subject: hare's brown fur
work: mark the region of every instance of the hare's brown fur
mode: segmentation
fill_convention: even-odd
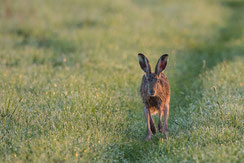
[[[159,121],[158,126],[159,132],[164,133],[166,137],[168,136],[167,119],[168,121],[169,112],[170,92],[170,88],[168,80],[166,76],[163,72],[163,71],[166,67],[167,63],[167,59],[168,55],[165,55],[161,56],[157,64],[155,69],[155,73],[152,73],[150,64],[148,60],[143,54],[139,54],[138,56],[141,67],[146,73],[147,74],[143,75],[142,80],[140,91],[143,103],[144,103],[144,112],[147,123],[147,133],[146,138],[147,140],[151,138],[152,133],[156,135],[156,128],[153,120],[152,115],[157,114],[159,114]],[[162,117],[164,114],[164,126],[162,126]]]
[[[158,79],[160,82],[161,87],[159,87],[157,88],[158,94],[157,96],[153,96],[153,97],[149,95],[148,94],[146,83],[147,83],[146,75],[143,75],[140,91],[143,102],[147,108],[150,108],[150,110],[156,109],[155,110],[155,113],[159,113],[158,112],[158,111],[161,107],[167,103],[169,103],[170,99],[170,88],[168,80],[165,74],[161,73]],[[156,74],[151,74],[154,75]],[[154,112],[150,112],[153,113],[154,113]],[[154,109],[151,109],[152,108]]]

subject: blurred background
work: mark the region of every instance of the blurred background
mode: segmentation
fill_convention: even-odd
[[[243,124],[244,60],[244,1],[240,0],[170,0],[122,0],[93,0],[89,1],[81,0],[0,0],[0,157],[0,161],[4,162],[21,161],[42,161],[46,162],[83,161],[129,162],[138,161],[199,162],[219,162],[223,161],[236,162],[243,160],[243,148]],[[146,126],[143,113],[143,106],[139,92],[140,83],[143,73],[138,64],[137,56],[139,52],[144,53],[149,59],[153,69],[159,57],[163,54],[169,54],[169,62],[165,72],[169,79],[171,87],[171,107],[169,122],[170,136],[169,140],[163,140],[159,134],[149,142],[144,141]]]

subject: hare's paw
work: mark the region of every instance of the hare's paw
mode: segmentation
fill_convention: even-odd
[[[158,129],[160,133],[163,133],[163,129],[162,124],[159,123],[158,125]]]
[[[168,132],[169,132],[167,128],[164,128],[163,131],[165,138],[168,139]]]
[[[149,133],[146,135],[146,139],[144,140],[149,141],[151,139],[152,135],[153,134]]]

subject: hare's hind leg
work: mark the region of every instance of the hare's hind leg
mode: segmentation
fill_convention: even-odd
[[[150,126],[150,115],[149,111],[145,106],[144,109],[144,113],[146,120],[147,125],[147,129],[146,140],[150,140],[152,136],[152,134]]]
[[[167,104],[165,105],[164,114],[164,121],[163,132],[165,135],[167,139],[168,137],[168,129],[167,124],[169,113],[169,104]]]

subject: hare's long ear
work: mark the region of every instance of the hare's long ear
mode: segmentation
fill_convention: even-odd
[[[138,54],[139,63],[141,68],[147,75],[151,74],[151,67],[149,62],[147,58],[141,53]]]
[[[158,74],[159,74],[166,68],[167,64],[168,54],[163,54],[165,55],[162,55],[159,59],[157,64],[155,68],[155,73]]]

